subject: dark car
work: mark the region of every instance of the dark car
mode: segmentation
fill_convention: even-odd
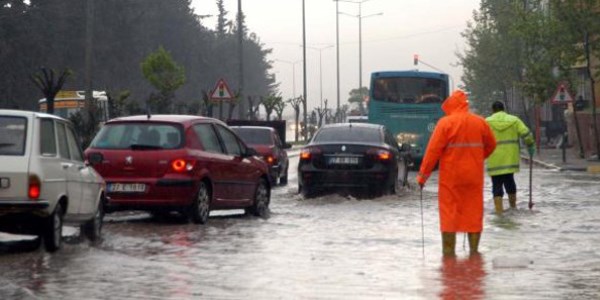
[[[343,123],[337,124],[325,125],[318,130],[310,143],[301,149],[298,170],[298,189],[305,197],[309,197],[318,191],[345,188],[366,190],[370,195],[377,195],[389,193],[396,193],[400,187],[407,185],[408,167],[408,162],[404,151],[400,148],[391,134],[384,126],[364,123]]]
[[[285,149],[291,148],[290,143],[283,143],[280,139],[275,129],[270,127],[256,126],[230,126],[230,128],[238,134],[246,144],[255,149],[264,160],[268,163],[270,170],[271,183],[275,186],[278,182],[281,184],[287,184],[289,160]]]
[[[170,115],[120,117],[106,122],[85,152],[86,158],[104,178],[107,184],[107,199],[106,208],[108,212],[133,209],[150,211],[159,214],[172,211],[177,211],[187,214],[194,223],[206,223],[210,210],[244,208],[246,212],[261,216],[267,214],[270,197],[270,186],[267,164],[258,157],[256,151],[248,146],[222,122],[216,119],[194,116]]]

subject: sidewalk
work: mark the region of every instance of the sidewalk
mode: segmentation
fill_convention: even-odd
[[[561,171],[576,171],[600,174],[600,161],[584,159],[579,157],[575,148],[572,147],[565,150],[565,162],[563,162],[563,150],[554,148],[543,148],[533,156],[533,161],[535,164],[546,168],[555,169]],[[529,161],[529,156],[521,154],[521,158],[526,161]]]

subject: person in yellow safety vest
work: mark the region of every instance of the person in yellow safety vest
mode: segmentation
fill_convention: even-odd
[[[486,160],[486,168],[488,173],[491,177],[493,186],[492,191],[495,208],[495,212],[500,215],[503,211],[503,202],[504,188],[508,195],[510,207],[515,209],[517,199],[516,195],[517,189],[513,174],[519,171],[520,161],[520,146],[519,139],[521,138],[527,146],[527,148],[531,158],[535,151],[533,135],[527,126],[517,117],[509,114],[504,111],[504,104],[499,101],[495,101],[492,106],[493,114],[486,119],[494,134],[497,142],[497,146],[494,151]]]

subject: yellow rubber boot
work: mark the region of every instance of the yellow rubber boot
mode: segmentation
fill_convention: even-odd
[[[516,209],[516,203],[517,199],[516,194],[508,194],[510,208]]]
[[[503,201],[502,197],[498,196],[495,196],[494,199],[495,213],[498,214],[502,214],[503,212]]]
[[[442,232],[442,237],[443,255],[446,256],[455,256],[456,235],[456,233],[454,232]]]
[[[468,233],[468,238],[470,250],[470,253],[471,255],[478,254],[478,248],[481,235],[481,232],[476,232],[478,233]]]

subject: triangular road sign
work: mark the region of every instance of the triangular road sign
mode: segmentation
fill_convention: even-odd
[[[567,89],[565,84],[564,83],[560,83],[557,88],[557,89],[551,99],[552,104],[561,104],[572,103],[574,100],[574,98]]]
[[[210,95],[210,99],[214,101],[225,100],[230,100],[234,98],[234,94],[232,93],[224,79],[219,79]]]

